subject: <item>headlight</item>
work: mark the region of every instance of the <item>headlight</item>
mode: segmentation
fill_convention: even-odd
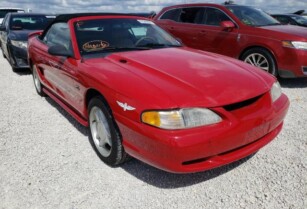
[[[190,128],[218,123],[222,121],[222,118],[211,110],[204,108],[192,108],[188,109],[184,109],[165,111],[149,111],[143,112],[141,118],[142,122],[159,128],[166,129],[183,129]]]
[[[282,93],[280,85],[278,81],[276,81],[273,85],[270,92],[272,100],[272,102],[274,102],[280,97]]]
[[[11,44],[16,47],[24,49],[27,49],[27,44],[28,46],[27,41],[19,41],[11,40]]]
[[[294,48],[296,49],[307,50],[307,42],[295,41],[282,41],[282,45],[285,47]]]

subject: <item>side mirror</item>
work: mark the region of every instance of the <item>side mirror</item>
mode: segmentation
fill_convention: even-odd
[[[39,36],[44,32],[42,31],[35,31],[37,32],[33,32],[28,35],[28,38],[35,36]]]
[[[225,29],[229,30],[235,28],[236,27],[234,23],[231,21],[222,21],[220,24],[220,26],[224,28]]]
[[[60,45],[55,45],[48,48],[48,53],[54,56],[72,57],[73,57],[73,53],[66,49],[64,46]]]

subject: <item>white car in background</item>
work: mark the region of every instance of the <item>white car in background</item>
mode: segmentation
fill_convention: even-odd
[[[24,13],[25,11],[25,10],[18,8],[0,8],[0,25],[1,25],[4,18],[7,13],[12,12],[19,12]]]

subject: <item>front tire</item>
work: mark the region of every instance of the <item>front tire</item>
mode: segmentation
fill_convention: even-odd
[[[38,74],[38,71],[35,65],[33,65],[32,68],[32,73],[34,84],[36,91],[40,96],[45,97],[46,95],[43,91],[43,89],[42,91],[43,86],[40,81]]]
[[[15,67],[11,67],[13,72],[18,72],[19,69]]]
[[[11,66],[13,72],[17,72],[19,70],[15,67],[14,66],[14,62],[12,54],[9,49],[8,47],[7,49],[8,54],[7,59],[8,61]]]
[[[273,56],[269,51],[263,48],[257,47],[258,48],[253,48],[246,51],[242,56],[241,60],[247,63],[260,68],[265,71],[275,76],[277,76],[278,75],[274,57]]]
[[[3,50],[2,49],[1,47],[2,54],[4,59],[5,58],[6,60],[6,57]]]
[[[89,133],[89,140],[93,148],[100,159],[107,164],[111,166],[115,166],[120,164],[124,162],[128,157],[123,147],[121,135],[108,108],[105,105],[101,96],[97,96],[90,100],[88,107]]]

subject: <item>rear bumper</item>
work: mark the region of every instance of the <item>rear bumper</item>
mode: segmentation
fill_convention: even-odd
[[[202,171],[225,165],[243,158],[256,152],[275,138],[282,128],[284,118],[287,112],[289,105],[288,98],[283,94],[274,104],[269,105],[265,102],[265,98],[257,104],[230,114],[225,113],[221,110],[219,113],[224,116],[224,121],[218,124],[204,127],[184,130],[172,131],[163,130],[148,126],[147,125],[129,121],[125,121],[121,118],[117,121],[123,137],[123,142],[126,152],[134,157],[163,170],[176,173],[188,173]]]

